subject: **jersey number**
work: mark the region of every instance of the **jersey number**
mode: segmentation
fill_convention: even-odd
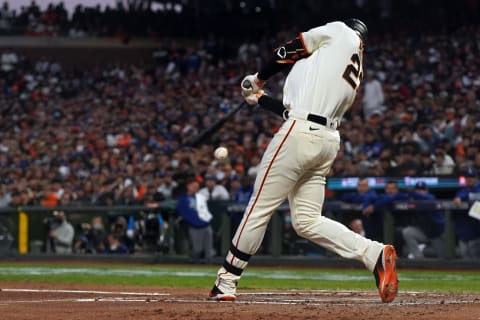
[[[343,77],[351,87],[352,87],[355,91],[358,86],[360,82],[360,80],[363,76],[360,59],[358,54],[356,53],[351,56],[351,59],[352,63],[347,65],[344,71],[343,76]]]

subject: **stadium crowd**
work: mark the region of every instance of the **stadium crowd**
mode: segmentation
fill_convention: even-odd
[[[85,6],[80,2],[72,12],[68,12],[64,3],[55,1],[50,3],[44,8],[40,7],[35,0],[32,0],[28,6],[21,6],[19,10],[12,10],[7,0],[0,8],[0,31],[7,34],[19,34],[29,36],[67,36],[71,37],[112,36],[120,36],[126,40],[132,35],[145,36],[154,35],[154,30],[160,30],[168,24],[181,18],[186,18],[183,8],[180,4],[165,6],[161,6],[162,10],[153,10],[147,6],[151,2],[143,1],[130,1],[126,2],[118,1],[116,5],[102,7],[100,2],[95,6]],[[172,31],[168,27],[166,31]]]
[[[238,87],[239,80],[255,65],[263,63],[256,55],[267,51],[273,44],[267,41],[254,44],[246,42],[239,46],[237,53],[228,56],[218,42],[206,41],[183,47],[174,41],[157,51],[151,65],[115,64],[84,69],[66,69],[59,62],[42,59],[33,62],[10,50],[1,52],[2,120],[0,167],[4,197],[11,195],[10,205],[71,203],[94,204],[129,204],[142,202],[144,198],[171,199],[181,173],[192,170],[199,178],[212,174],[234,194],[230,187],[232,181],[254,174],[265,146],[283,119],[257,108],[246,108],[216,134],[211,144],[193,150],[187,147],[189,141],[202,130],[242,100]],[[480,29],[464,26],[451,35],[427,34],[420,37],[408,36],[398,39],[384,38],[372,39],[365,54],[366,80],[353,106],[340,127],[344,142],[332,171],[334,176],[356,176],[455,175],[470,167],[480,170],[479,78],[478,45],[470,39],[480,39]],[[225,145],[230,151],[229,163],[223,164],[214,162],[212,150],[219,145]],[[268,82],[269,94],[279,96],[283,79],[280,75]]]
[[[283,120],[279,117],[258,108],[247,107],[239,113],[216,134],[210,143],[194,149],[187,144],[206,127],[242,101],[238,84],[244,75],[257,69],[266,60],[271,48],[296,36],[292,29],[258,41],[245,40],[232,50],[230,45],[211,37],[186,44],[182,41],[166,41],[154,52],[150,63],[140,63],[97,65],[90,68],[65,66],[47,57],[34,61],[11,49],[4,49],[0,54],[0,102],[2,106],[0,141],[0,205],[15,207],[29,205],[111,205],[144,204],[177,198],[187,174],[195,176],[202,185],[207,178],[224,187],[232,200],[246,200],[265,147]],[[386,176],[459,175],[469,167],[480,171],[480,63],[477,58],[480,50],[480,27],[466,24],[450,31],[438,30],[434,32],[387,34],[371,37],[366,48],[364,61],[365,78],[351,111],[347,114],[340,127],[343,143],[331,173],[335,176]],[[284,77],[278,75],[267,82],[268,94],[280,97]],[[221,144],[229,149],[229,159],[225,164],[213,159],[213,150]]]
[[[402,29],[415,33],[419,31],[436,30],[463,23],[476,23],[480,14],[478,1],[464,0],[437,3],[433,7],[429,2],[413,0],[396,1],[390,0],[367,0],[303,1],[298,3],[287,0],[245,0],[241,1],[227,0],[204,0],[200,1],[182,0],[117,0],[109,2],[98,1],[98,5],[93,6],[81,1],[69,12],[64,2],[55,0],[45,6],[45,1],[31,0],[28,5],[17,6],[14,1],[4,0],[0,7],[0,34],[11,34],[37,36],[58,36],[81,37],[91,36],[104,37],[118,36],[127,43],[133,37],[204,37],[209,34],[232,37],[247,36],[254,38],[267,35],[272,36],[279,30],[301,29],[321,24],[321,20],[326,21],[356,16],[368,21],[370,28],[382,32],[394,34]]]
[[[201,33],[208,32],[219,32],[215,20],[219,23],[238,22],[234,24],[230,24],[229,33],[240,34],[245,27],[239,23],[247,18],[253,26],[267,26],[266,18],[270,21],[280,14],[278,9],[274,15],[272,8],[275,4],[264,1],[249,1],[250,3],[231,1],[206,1],[201,2],[187,1],[174,1],[118,0],[114,3],[103,4],[100,0],[95,6],[86,5],[79,1],[72,12],[68,12],[63,1],[53,1],[45,7],[41,7],[35,0],[31,0],[30,4],[16,9],[11,8],[8,1],[4,1],[0,9],[0,33],[33,36],[105,37],[118,36],[127,43],[132,36],[146,37],[167,36],[197,36]],[[192,22],[187,25],[186,21]]]

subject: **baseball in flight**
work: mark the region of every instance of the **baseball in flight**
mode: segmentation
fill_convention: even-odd
[[[219,160],[223,160],[227,158],[228,156],[228,152],[227,148],[223,147],[217,147],[219,148],[215,149],[214,154],[215,159]]]

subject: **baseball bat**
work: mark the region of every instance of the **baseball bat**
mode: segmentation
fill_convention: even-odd
[[[228,121],[241,109],[247,105],[247,102],[242,102],[234,107],[226,114],[208,127],[206,128],[188,144],[192,147],[196,147],[205,142],[215,133]]]

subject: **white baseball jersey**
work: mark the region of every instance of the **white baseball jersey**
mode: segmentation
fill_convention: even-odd
[[[235,299],[236,285],[248,263],[251,256],[256,253],[263,241],[271,216],[288,197],[293,227],[299,236],[307,239],[343,257],[361,261],[372,273],[384,247],[382,243],[370,240],[354,232],[339,222],[322,215],[326,178],[340,148],[340,136],[337,126],[344,114],[352,104],[362,75],[362,44],[358,35],[342,22],[334,22],[310,30],[301,34],[303,46],[311,55],[295,62],[287,78],[284,88],[284,105],[290,109],[289,116],[273,137],[263,155],[256,178],[253,192],[240,223],[232,240],[232,245],[222,266],[218,271],[216,282],[209,297],[231,300]],[[320,125],[320,121],[312,121],[307,114],[313,114],[327,118],[325,125]]]
[[[306,114],[311,113],[340,121],[344,114],[350,107],[353,102],[362,74],[362,45],[357,33],[342,22],[332,22],[325,25],[315,28],[300,34],[305,48],[311,55],[295,63],[286,79],[283,102],[285,106],[291,110],[289,114]]]

